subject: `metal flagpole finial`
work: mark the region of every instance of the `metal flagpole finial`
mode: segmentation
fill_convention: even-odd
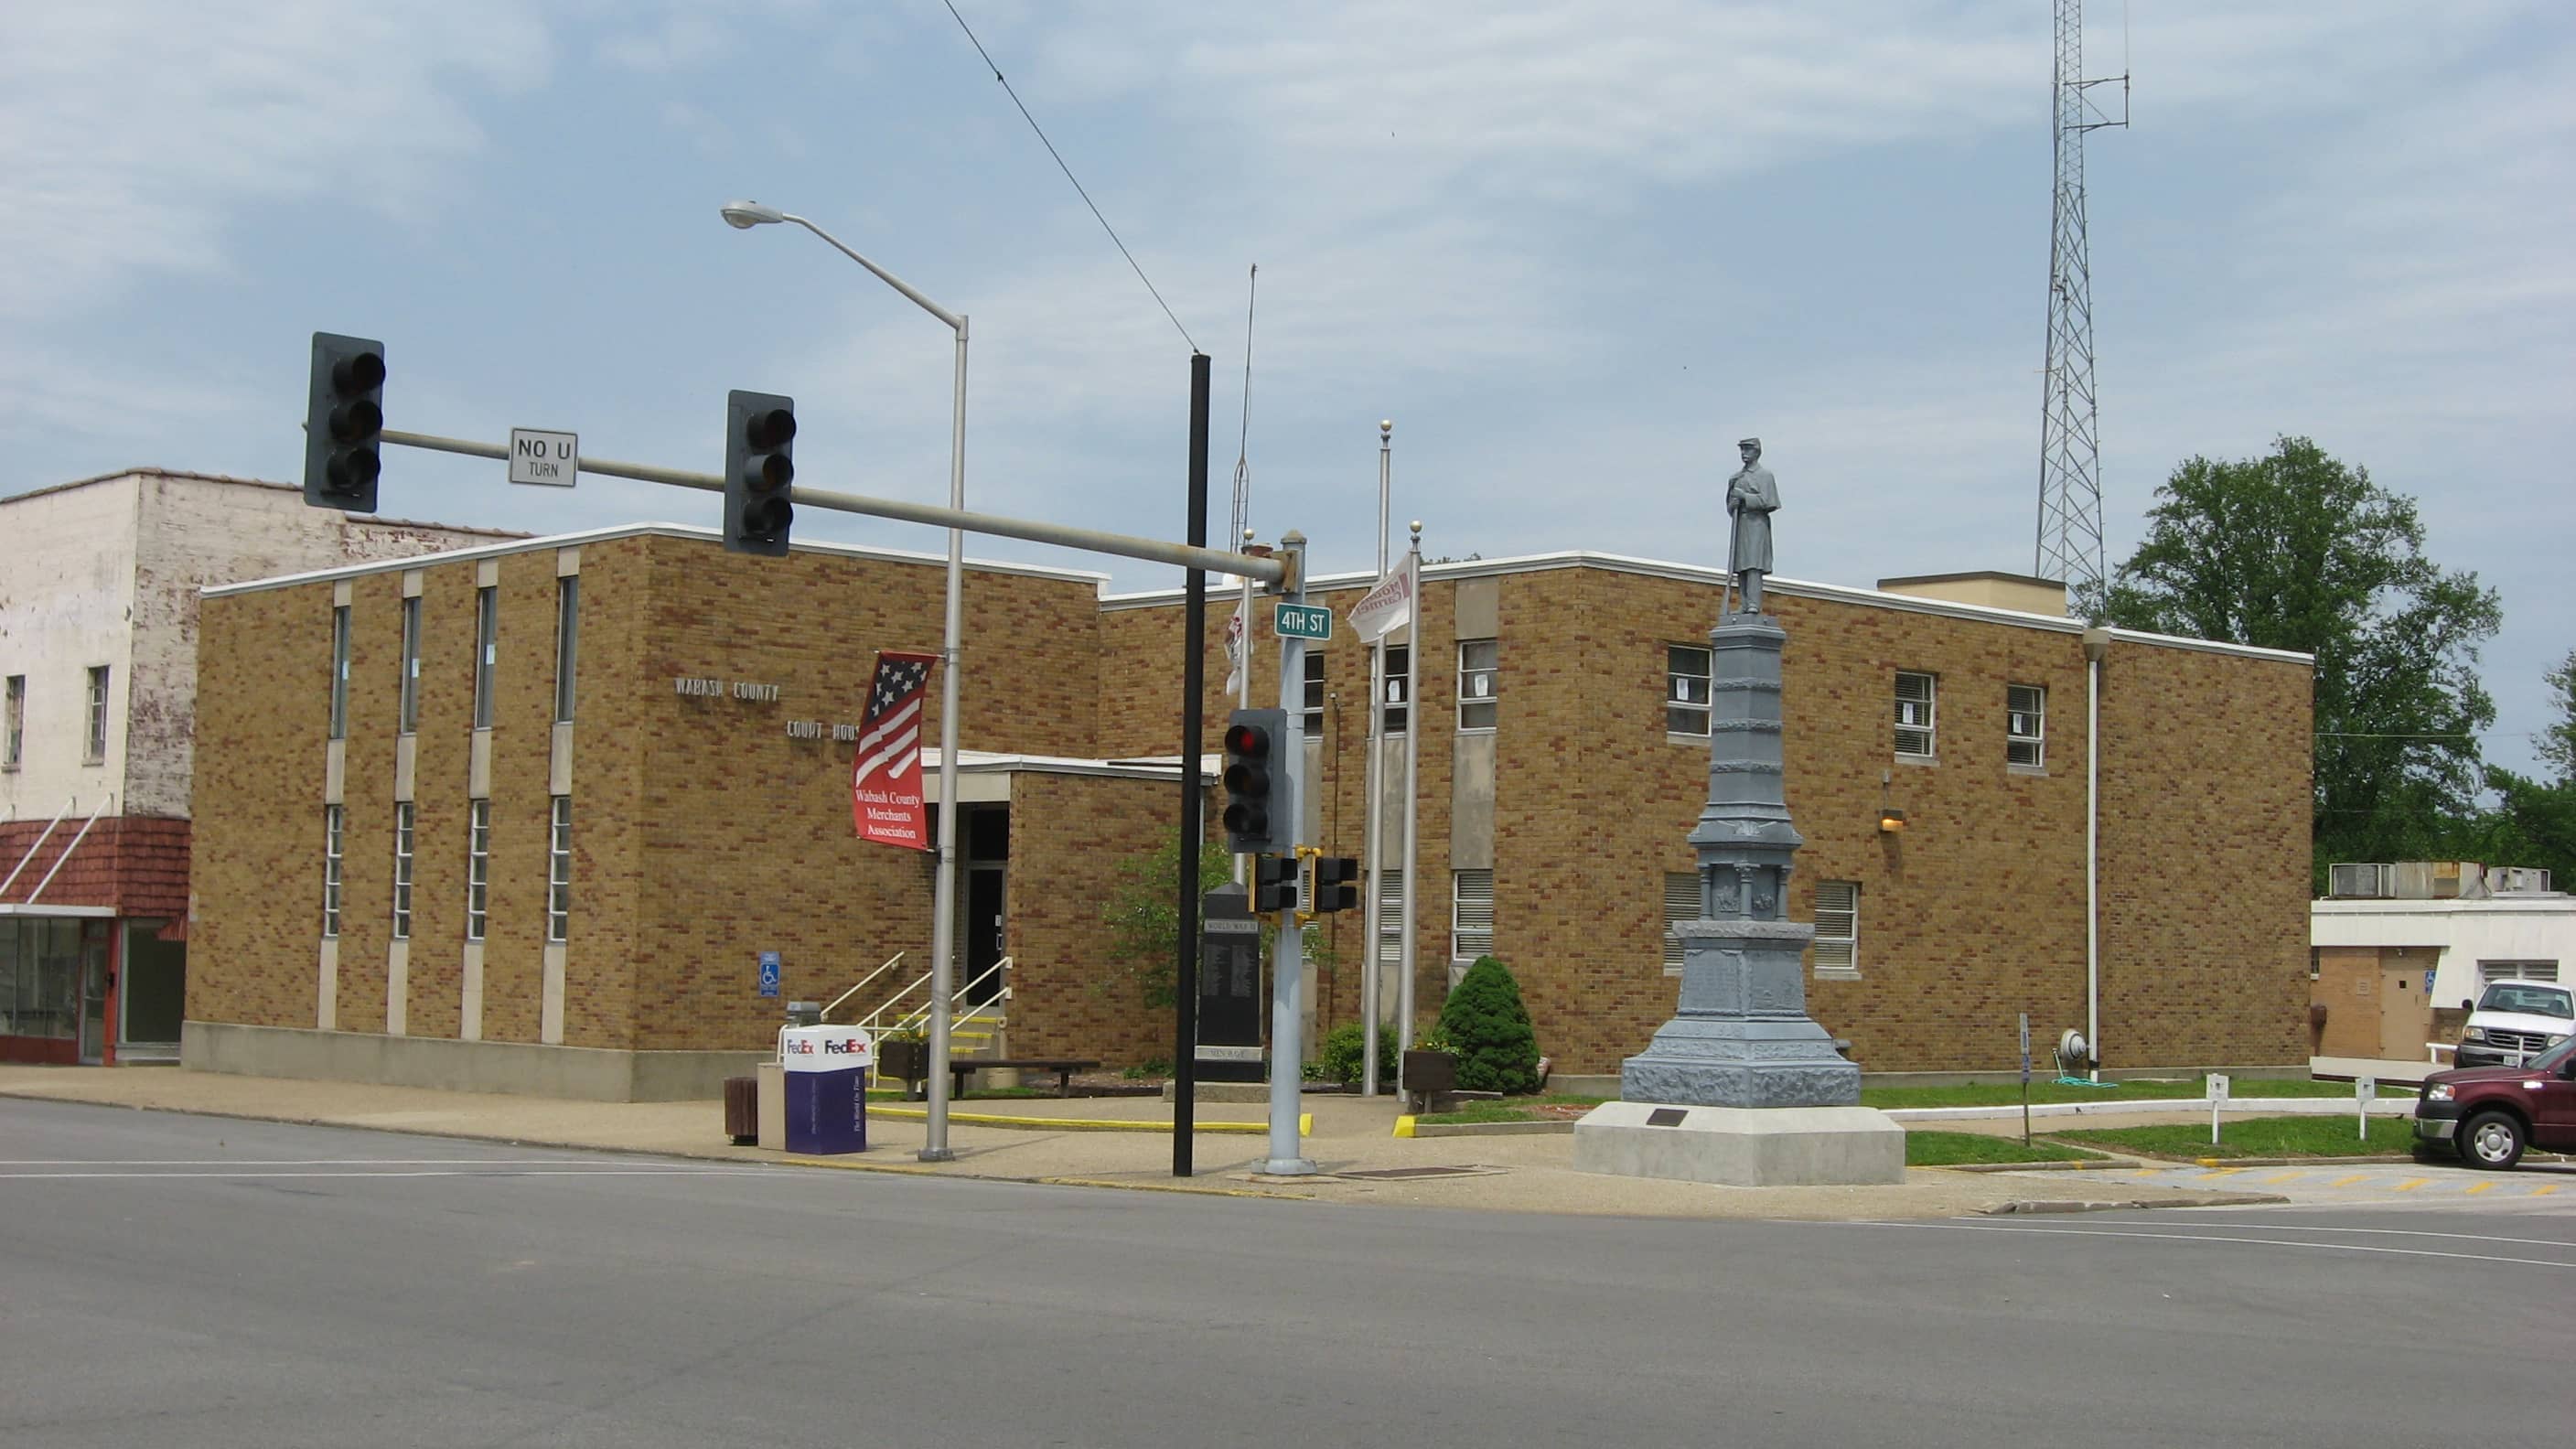
[[[1393,425],[1391,420],[1382,420],[1379,425],[1382,439],[1390,437]]]
[[[1412,520],[1409,524],[1413,545],[1418,548],[1423,526],[1421,520]]]

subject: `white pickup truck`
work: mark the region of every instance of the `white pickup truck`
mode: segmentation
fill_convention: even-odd
[[[2475,1003],[2462,1003],[2472,1010],[2454,1057],[2456,1066],[2517,1066],[2576,1033],[2576,994],[2568,986],[2538,980],[2504,979],[2488,983]]]

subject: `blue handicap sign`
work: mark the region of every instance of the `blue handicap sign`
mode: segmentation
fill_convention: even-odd
[[[776,997],[780,994],[782,969],[780,953],[775,951],[763,951],[758,954],[758,990],[761,997]]]

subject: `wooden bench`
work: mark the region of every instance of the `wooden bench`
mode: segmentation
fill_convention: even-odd
[[[1054,1071],[1059,1077],[1059,1097],[1070,1097],[1070,1077],[1074,1072],[1094,1070],[1102,1064],[1097,1060],[1015,1058],[977,1058],[952,1056],[949,1065],[954,1081],[953,1096],[964,1096],[966,1075],[977,1070],[1000,1069]]]

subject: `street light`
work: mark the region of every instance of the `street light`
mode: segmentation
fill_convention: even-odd
[[[948,1139],[955,888],[956,873],[958,657],[962,620],[962,529],[948,530],[942,682],[940,799],[934,903],[932,992],[925,1142],[917,1157],[923,1161],[953,1161]],[[740,230],[783,221],[800,225],[953,329],[956,338],[949,507],[962,512],[965,506],[963,480],[964,413],[969,331],[967,317],[948,311],[808,219],[752,201],[732,201],[719,208],[724,221]]]

